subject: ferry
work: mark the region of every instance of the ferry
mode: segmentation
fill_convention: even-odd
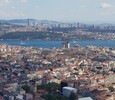
[[[19,43],[22,45],[26,44],[22,41]]]

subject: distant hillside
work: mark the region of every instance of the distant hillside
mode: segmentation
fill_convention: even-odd
[[[27,24],[28,22],[28,20],[29,20],[30,23],[34,23],[34,22],[38,24],[55,24],[60,22],[53,21],[43,20],[30,19],[11,19],[13,20],[0,20],[0,22],[3,22],[13,24]]]
[[[52,39],[56,40],[60,39],[62,36],[62,34],[59,34],[47,32],[10,32],[12,33],[8,33],[0,35],[0,39],[18,39],[22,40],[31,39],[42,39],[43,40],[45,39],[54,40]]]
[[[8,23],[10,22],[0,20],[0,35],[4,30],[4,32],[10,29],[16,28],[23,27],[22,25],[17,25],[19,24],[16,25],[12,23]]]
[[[0,26],[8,25],[12,25],[10,23],[6,22],[1,22],[0,20]]]
[[[10,20],[0,20],[2,22],[15,23],[27,23],[28,19],[14,19]],[[29,20],[33,21],[37,21],[34,19],[29,19]]]

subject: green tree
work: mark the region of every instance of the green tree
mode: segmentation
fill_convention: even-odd
[[[37,90],[42,89],[44,89],[44,85],[37,85]]]
[[[58,90],[59,88],[59,84],[52,82],[53,83],[48,83],[45,87],[45,88],[48,92],[52,92]]]
[[[72,91],[69,97],[69,100],[75,100],[76,98],[76,94],[73,92]]]
[[[58,100],[56,95],[54,94],[48,93],[50,94],[45,95],[44,98],[46,100]]]
[[[26,93],[32,92],[31,91],[31,89],[29,85],[24,85],[23,84],[22,89],[26,91]]]
[[[110,86],[108,88],[111,92],[115,90],[114,87]]]
[[[57,100],[68,100],[68,97],[64,96],[60,96],[62,97],[59,99]]]

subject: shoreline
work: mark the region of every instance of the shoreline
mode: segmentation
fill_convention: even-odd
[[[12,45],[18,46],[29,47],[33,47],[48,48],[59,48],[63,47],[62,43],[66,41],[58,40],[0,40],[0,44],[6,44],[11,45],[14,46]],[[115,40],[107,40],[109,41],[103,40],[81,40],[83,41],[78,40],[74,42],[73,40],[71,41],[69,41],[71,46],[69,47],[75,47],[73,46],[78,45],[82,47],[91,46],[91,45],[99,47],[104,47],[115,48]]]

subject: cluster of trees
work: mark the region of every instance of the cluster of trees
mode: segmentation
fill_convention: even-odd
[[[71,93],[69,97],[63,96],[61,91],[60,88],[60,84],[55,83],[53,82],[54,83],[49,83],[45,85],[39,85],[37,86],[37,90],[43,89],[43,90],[47,91],[47,94],[43,94],[42,97],[43,98],[46,100],[77,100],[77,95],[73,92]],[[25,90],[26,93],[33,93],[34,91],[32,87],[30,85],[26,84],[21,87],[24,91]]]
[[[78,96],[73,92],[72,91],[69,97],[63,96],[60,90],[60,84],[54,83],[49,83],[45,85],[39,85],[37,86],[37,90],[42,89],[46,90],[47,92],[47,94],[43,94],[42,97],[43,98],[46,100],[77,100],[78,98]],[[27,85],[23,85],[22,88],[22,89],[26,91],[26,93],[32,93],[33,91],[31,87],[32,86],[25,84]],[[115,91],[115,88],[111,86],[108,87],[108,88],[111,92]]]
[[[63,35],[58,33],[57,35],[57,33],[43,32],[10,32],[12,33],[8,33],[0,35],[0,39],[18,39],[22,40],[31,39],[58,39]]]
[[[25,90],[26,93],[34,93],[34,89],[33,86],[26,84],[21,87],[24,91]]]
[[[63,96],[60,90],[60,84],[54,83],[47,83],[49,84],[38,86],[37,89],[38,87],[38,91],[39,89],[43,89],[47,91],[48,93],[47,94],[43,94],[42,97],[46,100],[77,100],[77,95],[73,92],[71,93],[69,97]]]

